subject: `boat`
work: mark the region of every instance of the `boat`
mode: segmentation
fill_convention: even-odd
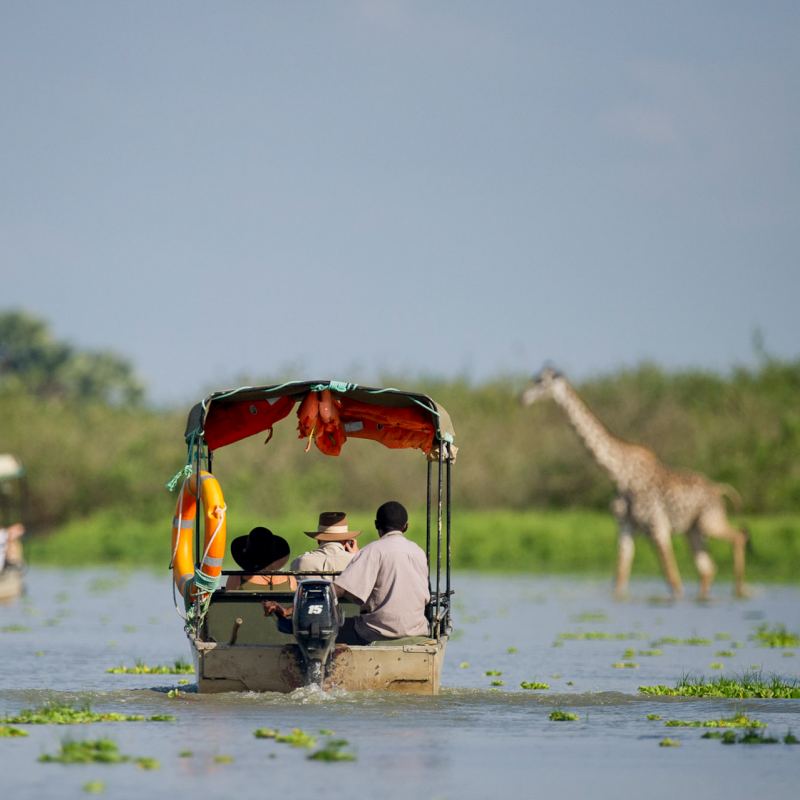
[[[22,545],[18,537],[9,542],[8,530],[14,528],[21,529],[26,494],[25,471],[22,464],[15,456],[8,454],[0,454],[0,529],[3,533],[4,541],[0,544],[3,548],[3,553],[0,559],[0,602],[5,603],[13,601],[24,592],[24,566]]]
[[[429,695],[438,694],[446,647],[451,630],[451,473],[456,454],[454,427],[446,410],[427,395],[390,388],[374,388],[338,381],[318,379],[214,392],[190,409],[184,435],[187,451],[186,464],[167,486],[180,489],[172,529],[173,591],[183,599],[185,630],[196,671],[197,690],[201,693],[244,691],[287,693],[311,684],[351,691],[385,691]],[[263,573],[295,576],[299,586],[295,592],[226,590],[219,585],[226,576],[246,574],[241,570],[223,570],[227,512],[221,488],[212,470],[216,450],[266,432],[268,441],[276,424],[290,424],[295,418],[300,436],[328,456],[337,457],[350,438],[368,439],[391,449],[419,449],[427,470],[426,552],[430,598],[426,609],[427,635],[354,646],[334,641],[343,619],[361,612],[356,604],[337,601],[330,582],[338,572],[308,574],[300,572]],[[281,632],[274,619],[263,616],[265,599],[294,606],[293,632]]]

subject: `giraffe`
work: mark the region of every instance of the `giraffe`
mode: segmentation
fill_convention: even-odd
[[[732,487],[713,482],[701,474],[667,468],[648,448],[626,442],[612,435],[583,401],[565,377],[549,366],[536,375],[519,399],[525,407],[542,398],[550,397],[565,411],[572,426],[597,463],[609,474],[618,492],[610,506],[618,525],[618,539],[615,581],[615,595],[620,598],[626,595],[634,553],[634,533],[644,532],[654,544],[662,570],[674,598],[682,597],[683,589],[671,541],[672,533],[687,533],[700,580],[699,598],[707,600],[716,570],[705,544],[707,537],[729,541],[733,549],[734,591],[739,598],[747,595],[744,579],[747,533],[732,527],[727,518],[723,495],[735,500],[739,496]]]

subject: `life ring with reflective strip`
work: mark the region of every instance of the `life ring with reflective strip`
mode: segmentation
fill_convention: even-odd
[[[173,578],[178,591],[188,603],[194,600],[197,593],[203,590],[196,587],[193,541],[197,504],[197,475],[191,475],[184,483],[177,505],[172,527]],[[207,471],[199,471],[200,497],[203,507],[205,532],[202,558],[198,571],[203,577],[213,581],[220,578],[226,545],[226,506],[221,488],[215,477]]]

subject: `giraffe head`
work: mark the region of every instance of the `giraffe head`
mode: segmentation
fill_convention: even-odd
[[[520,397],[520,401],[523,406],[529,406],[541,398],[558,396],[558,395],[565,385],[566,381],[562,374],[554,368],[550,366],[546,366],[537,375],[533,377],[529,385],[525,388]]]

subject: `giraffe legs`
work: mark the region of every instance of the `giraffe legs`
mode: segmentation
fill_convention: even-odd
[[[700,581],[698,599],[703,601],[708,600],[711,586],[716,572],[716,568],[713,561],[707,551],[704,544],[701,533],[697,526],[693,526],[688,533],[689,542],[693,552],[695,565],[697,569]]]
[[[733,552],[734,592],[737,597],[747,597],[749,593],[744,583],[745,565],[745,552],[747,541],[747,534],[731,526],[723,509],[711,509],[700,516],[697,525],[699,532],[706,536],[730,542]]]
[[[661,567],[670,589],[673,599],[679,599],[683,594],[683,588],[672,545],[669,523],[665,515],[657,520],[651,529],[651,536],[656,549]]]
[[[618,536],[617,563],[616,568],[614,596],[618,599],[623,599],[627,594],[628,586],[635,549],[632,526],[626,521],[620,521]]]

